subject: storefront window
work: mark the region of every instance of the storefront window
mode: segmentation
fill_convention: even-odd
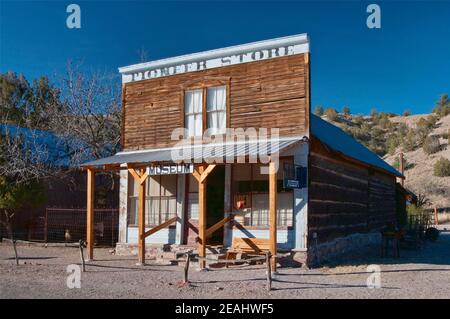
[[[269,226],[269,183],[267,174],[261,174],[260,170],[261,164],[237,164],[233,166],[233,176],[232,185],[234,208],[235,211],[239,212],[238,216],[244,216],[241,219],[245,226],[258,226],[265,227]],[[283,174],[281,168],[285,160],[280,161],[280,168],[277,175],[278,182],[277,185],[278,194],[277,209],[277,224],[280,226],[292,226],[293,222],[293,194],[292,190],[285,190],[283,187]],[[241,207],[236,207],[236,202],[238,202]]]
[[[198,219],[199,213],[198,192],[198,183],[197,181],[191,173],[188,178],[189,185],[188,186],[188,190],[187,207],[188,219]]]
[[[146,196],[145,219],[145,223],[147,226],[158,225],[176,216],[176,203],[177,175],[162,175],[160,176],[152,176],[148,177],[146,187],[147,192]],[[130,174],[129,177],[129,225],[137,225],[138,219],[138,184]]]

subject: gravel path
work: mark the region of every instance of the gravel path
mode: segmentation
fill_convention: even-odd
[[[12,258],[12,247],[6,243],[0,243],[0,298],[450,298],[450,231],[443,231],[438,242],[427,243],[423,249],[414,251],[402,251],[402,257],[398,259],[379,259],[377,250],[365,255],[352,254],[336,261],[337,266],[329,266],[312,270],[289,268],[280,269],[272,291],[266,292],[265,266],[236,266],[229,269],[216,269],[205,272],[197,272],[193,266],[190,272],[191,286],[181,286],[182,268],[178,266],[168,266],[156,265],[136,266],[136,257],[115,256],[109,253],[109,249],[95,249],[96,260],[87,265],[87,272],[81,274],[81,289],[69,289],[66,284],[67,276],[67,265],[79,263],[79,252],[77,248],[63,247],[18,246],[19,255],[23,257],[20,266],[16,267]],[[369,275],[366,270],[368,264],[378,264],[381,268],[381,289],[367,289],[366,282]]]

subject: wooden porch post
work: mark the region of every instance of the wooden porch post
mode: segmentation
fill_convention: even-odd
[[[93,260],[94,235],[94,183],[95,173],[93,169],[89,168],[87,170],[87,229],[86,233],[87,251],[87,260]]]
[[[206,235],[205,237],[206,229],[206,179],[200,179],[199,181],[199,228],[198,226],[199,232],[199,239],[200,239],[198,248],[200,257],[206,257]],[[203,270],[206,266],[206,261],[203,259],[199,261],[199,268]],[[201,176],[206,168],[203,165],[199,167],[199,172]]]
[[[272,263],[271,268],[274,273],[276,270],[276,265],[277,243],[277,183],[277,178],[276,163],[271,161],[269,164],[269,214],[270,236],[270,251],[272,255],[271,261]]]
[[[145,204],[146,186],[145,177],[142,182],[142,179],[139,186],[138,201],[138,232],[139,230],[138,239],[138,254],[139,264],[144,265],[145,263]],[[143,176],[145,172],[141,171],[141,176]]]

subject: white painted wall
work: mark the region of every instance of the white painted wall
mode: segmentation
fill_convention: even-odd
[[[119,203],[119,234],[118,243],[127,243],[128,230],[127,226],[128,206],[128,171],[124,170],[120,170]]]
[[[163,229],[146,238],[146,243],[151,244],[182,244],[183,232],[184,209],[185,181],[186,175],[178,175],[177,188],[177,215],[178,219],[175,228],[169,228]],[[134,226],[129,227],[127,223],[128,211],[128,181],[129,175],[127,171],[123,170],[120,174],[119,222],[119,243],[138,244],[138,227]],[[146,231],[150,229],[146,227]]]
[[[294,190],[294,219],[293,228],[289,230],[286,229],[277,231],[277,244],[279,249],[288,250],[297,250],[302,251],[306,250],[307,244],[307,215],[308,189],[306,188]],[[225,232],[224,243],[225,246],[230,246],[234,237],[269,238],[269,229],[248,229],[244,232],[236,228],[229,229]],[[294,163],[306,167],[308,166],[308,144],[300,142],[299,145],[282,154],[282,156],[294,156]],[[226,183],[226,187],[230,188],[230,184]]]
[[[300,189],[294,189],[294,213],[295,235],[295,250],[306,250],[307,246],[307,238],[308,230],[307,232],[308,208],[308,187]],[[304,167],[308,167],[308,173],[309,175],[308,158],[309,148],[309,144],[303,143],[294,150],[294,162],[296,165],[300,165]]]

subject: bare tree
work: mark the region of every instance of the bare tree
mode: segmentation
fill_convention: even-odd
[[[80,164],[89,160],[101,158],[112,155],[120,150],[121,106],[121,96],[120,83],[117,76],[113,76],[105,72],[89,72],[81,71],[81,66],[69,61],[61,84],[62,106],[54,110],[50,123],[53,130],[65,141],[68,152],[71,167],[79,167]]]

